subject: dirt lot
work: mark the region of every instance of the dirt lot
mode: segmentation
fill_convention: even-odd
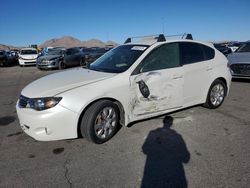
[[[33,67],[11,67],[9,68],[0,68],[0,171],[0,187],[121,187],[140,187],[142,183],[155,187],[184,187],[188,184],[188,187],[249,187],[250,181],[250,88],[250,82],[238,80],[233,82],[230,93],[223,106],[215,110],[211,110],[198,106],[156,118],[136,123],[127,128],[122,128],[112,140],[102,145],[97,145],[90,143],[83,139],[47,142],[40,142],[36,141],[21,131],[15,111],[15,104],[22,88],[27,84],[35,79],[56,71],[40,71]]]

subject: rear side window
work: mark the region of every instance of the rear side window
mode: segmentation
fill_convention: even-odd
[[[202,47],[204,54],[205,58],[204,56],[204,60],[210,60],[214,58],[215,54],[215,53],[214,49],[211,48],[205,45],[200,44]]]
[[[179,47],[178,43],[171,43],[169,44],[165,44],[155,49],[148,55],[146,57],[143,61],[141,65],[139,65],[140,72],[146,72],[151,71],[164,69],[177,67],[180,66],[179,51]]]
[[[180,42],[180,46],[181,58],[182,65],[184,65],[198,62],[202,61],[206,60],[205,59],[202,47],[200,44],[188,42]]]

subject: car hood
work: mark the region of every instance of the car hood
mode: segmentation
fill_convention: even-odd
[[[227,59],[228,58],[230,64],[245,63],[246,63],[250,64],[250,52],[244,52],[240,53],[234,52],[236,53],[233,53],[229,55],[228,55]]]
[[[23,58],[24,59],[28,59],[26,60],[31,59],[36,59],[38,56],[38,54],[33,54],[21,55],[21,54],[18,56]]]
[[[55,59],[60,57],[63,55],[44,55],[38,58],[39,61],[40,59],[40,61],[44,59],[47,60]]]
[[[89,84],[109,78],[115,76],[116,74],[100,72],[81,68],[75,68],[77,69],[72,69],[61,72],[55,73],[41,78],[31,83],[24,88],[21,93],[22,95],[30,98],[49,97],[54,96],[60,93],[82,86]]]

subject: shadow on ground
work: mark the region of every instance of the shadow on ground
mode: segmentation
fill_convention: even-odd
[[[15,121],[17,119],[13,116],[4,116],[6,117],[1,117],[0,120],[0,126],[6,126]]]
[[[250,83],[250,79],[238,78],[233,78],[232,81],[235,82],[249,83]]]
[[[173,123],[173,118],[170,116],[166,116],[163,121],[163,127],[154,130],[150,132],[142,147],[143,152],[147,157],[145,166],[144,170],[144,174],[141,186],[142,188],[155,187],[164,187],[183,188],[187,187],[187,182],[183,165],[183,163],[188,163],[190,158],[190,154],[183,139],[181,135],[174,130],[170,128]]]

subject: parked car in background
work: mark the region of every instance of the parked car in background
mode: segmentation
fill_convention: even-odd
[[[59,68],[60,64],[63,62],[64,58],[65,50],[67,49],[58,47],[59,48],[54,48],[50,49],[46,55],[40,56],[37,60],[37,68],[40,69],[55,69]]]
[[[235,52],[239,47],[240,45],[241,47],[242,42],[231,42],[226,46],[228,47],[233,51],[231,52]]]
[[[15,52],[10,51],[6,51],[7,55],[9,60],[8,60],[11,65],[13,65],[18,62],[18,54]]]
[[[69,67],[77,66],[82,65],[82,67],[85,63],[85,57],[86,53],[82,50],[84,48],[78,47],[73,47],[75,48],[70,48],[66,50],[63,63],[61,65],[60,63],[59,69],[63,69]]]
[[[42,56],[48,54],[49,51],[55,47],[46,47],[42,49],[40,56]]]
[[[229,55],[228,55],[227,59],[228,58],[231,71],[233,78],[250,78],[250,41],[249,41],[245,43],[244,43],[233,53]]]
[[[218,44],[214,44],[214,47],[226,56],[231,53],[232,53],[232,50],[228,47],[226,45],[217,43]]]
[[[18,52],[13,50],[11,51],[10,52],[12,56],[15,60],[15,62],[18,62]]]
[[[208,108],[214,109],[221,106],[230,89],[231,79],[230,69],[226,66],[228,61],[225,56],[215,49],[213,45],[209,43],[183,39],[175,40],[166,40],[163,34],[145,41],[131,42],[131,39],[126,40],[125,44],[113,49],[106,53],[89,66],[89,69],[79,68],[52,74],[39,79],[26,86],[22,91],[16,106],[18,116],[21,128],[29,135],[37,140],[45,141],[75,138],[80,135],[89,140],[99,144],[106,142],[116,133],[120,124],[126,126],[135,121],[145,119],[199,104],[203,104]]]
[[[18,57],[19,63],[20,66],[31,65],[36,65],[37,57],[38,57],[38,53],[37,49],[33,48],[22,48],[19,53]]]
[[[9,51],[7,51],[1,50],[0,53],[0,65],[3,66],[9,66],[14,65],[17,61],[17,60],[16,56]]]
[[[2,50],[0,52],[0,65],[3,66],[7,66],[8,64],[8,59],[6,51]]]
[[[108,50],[104,48],[92,47],[93,48],[77,47],[73,47],[75,48],[71,48],[67,49],[64,57],[64,61],[62,65],[63,66],[59,66],[60,69],[63,69],[68,67],[79,66],[86,67],[93,62],[98,58],[108,51],[110,48]]]
[[[104,48],[92,47],[94,48],[90,48],[84,49],[84,50],[86,54],[85,59],[85,65],[87,66],[92,63],[97,59],[100,57],[112,48]]]

